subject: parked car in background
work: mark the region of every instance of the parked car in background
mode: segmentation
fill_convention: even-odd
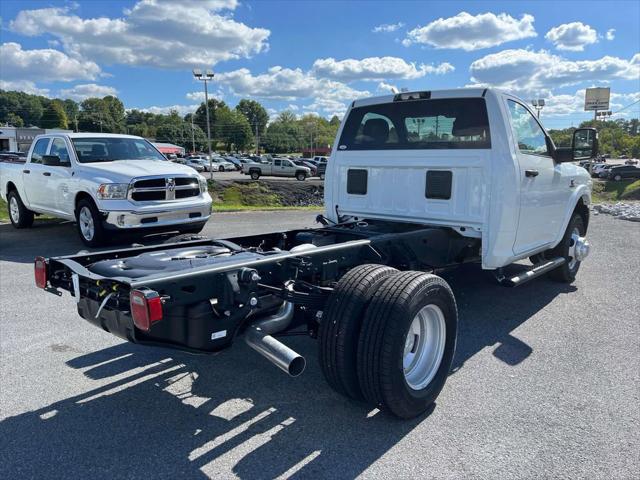
[[[212,164],[214,164],[218,167],[217,171],[221,172],[228,171],[232,171],[236,169],[235,164],[225,159],[221,156],[217,155],[213,155],[212,160]]]
[[[597,163],[592,166],[591,170],[591,174],[592,178],[599,178],[599,174],[603,171],[604,168],[608,166],[607,164],[601,163]]]
[[[627,165],[623,166],[619,166],[611,168],[608,172],[607,178],[611,180],[618,181],[625,179],[640,179],[640,168],[634,166],[630,166]]]
[[[299,166],[289,159],[274,158],[273,160],[268,163],[260,163],[256,162],[243,164],[243,173],[251,176],[252,179],[256,180],[263,176],[295,177],[298,181],[303,181],[312,174],[309,167]]]
[[[242,163],[239,158],[229,155],[231,156],[225,156],[224,159],[234,165],[236,171],[238,171],[242,170]]]
[[[312,177],[317,175],[317,166],[310,162],[306,161],[304,160],[306,159],[299,158],[295,158],[290,160],[297,164],[295,165],[306,167],[310,169],[310,173]]]
[[[625,165],[636,165],[640,162],[636,159],[629,159],[625,161]]]
[[[194,169],[198,172],[202,172],[205,171],[205,168],[203,164],[202,165],[202,160],[195,158],[187,158],[182,164],[190,167]]]
[[[36,136],[25,164],[0,163],[0,194],[7,202],[11,222],[15,228],[29,228],[34,220],[34,215],[43,214],[76,222],[81,240],[89,247],[100,246],[113,236],[114,232],[130,232],[175,231],[195,233],[200,231],[210,216],[212,199],[208,193],[206,180],[191,168],[170,162],[148,141],[140,137],[126,135],[95,133],[57,133]]]
[[[606,179],[611,168],[615,167],[617,165],[604,165],[600,170],[598,174],[598,178],[604,178]]]
[[[26,154],[22,152],[12,152],[6,151],[4,152],[0,152],[0,162],[19,163],[26,163]]]

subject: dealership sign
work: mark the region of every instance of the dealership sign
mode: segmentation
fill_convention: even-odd
[[[610,92],[610,87],[601,87],[599,88],[590,88],[586,89],[585,98],[585,105],[584,110],[587,111],[609,110]]]

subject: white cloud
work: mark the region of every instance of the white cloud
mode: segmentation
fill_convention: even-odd
[[[389,84],[384,82],[380,82],[377,87],[377,91],[388,94],[391,93],[396,93],[400,91],[400,89],[395,85]]]
[[[59,96],[63,98],[69,98],[77,101],[81,101],[87,98],[91,98],[96,97],[100,98],[111,95],[116,96],[118,92],[115,88],[108,86],[95,84],[94,82],[89,84],[84,84],[76,85],[70,88],[60,90]]]
[[[198,103],[193,105],[180,105],[158,106],[153,106],[141,108],[133,108],[141,111],[156,114],[167,114],[173,111],[177,111],[179,115],[183,116],[189,113],[194,113],[200,105]]]
[[[50,82],[59,81],[92,80],[99,76],[101,72],[100,67],[94,62],[73,58],[60,51],[52,49],[44,49],[24,50],[20,44],[11,42],[0,45],[0,68],[4,80],[11,81],[19,80],[24,81],[37,81]]]
[[[420,44],[428,45],[441,49],[445,48],[458,49],[469,51],[496,46],[508,42],[538,36],[533,26],[534,16],[527,14],[523,15],[519,20],[505,13],[498,14],[490,13],[479,14],[474,16],[466,12],[462,12],[453,17],[440,18],[422,27],[416,28],[408,32],[407,36],[403,41],[403,45]]]
[[[387,33],[394,32],[398,30],[403,27],[404,27],[404,23],[400,22],[392,24],[382,24],[377,26],[372,29],[372,32],[377,33]]]
[[[346,101],[369,95],[369,92],[356,90],[343,83],[323,78],[319,78],[308,72],[303,72],[300,68],[292,69],[275,66],[269,69],[266,73],[253,75],[248,69],[244,68],[230,72],[221,73],[216,76],[217,81],[229,86],[235,95],[241,96],[287,100],[293,100],[301,98],[322,97],[328,100],[335,100]]]
[[[585,89],[580,89],[571,94],[551,94],[546,99],[546,104],[543,110],[545,117],[559,117],[587,113],[592,117],[593,113],[584,111]],[[614,111],[640,99],[640,91],[636,92],[621,94],[612,92],[610,99],[610,109]],[[624,111],[618,116],[625,116]]]
[[[453,71],[454,67],[449,63],[445,62],[435,66],[429,65],[410,63],[401,58],[388,56],[384,57],[372,57],[361,59],[347,59],[338,61],[333,58],[317,59],[313,65],[313,71],[316,75],[349,82],[359,80],[381,80],[393,78],[410,79],[421,78],[428,74],[444,74]]]
[[[195,91],[189,92],[184,96],[189,100],[203,102],[205,101],[205,95],[204,91]],[[222,100],[224,96],[224,92],[220,89],[216,91],[211,91],[208,93],[209,99],[213,99]]]
[[[598,38],[596,30],[590,26],[579,22],[573,22],[557,26],[549,30],[544,38],[553,43],[556,48],[560,50],[577,51],[583,51],[585,46],[596,43]]]
[[[0,89],[8,91],[19,91],[31,94],[45,96],[49,96],[50,90],[45,88],[41,88],[37,87],[35,83],[31,81],[10,81],[0,80]]]
[[[120,18],[101,17],[84,19],[71,13],[71,7],[22,10],[10,24],[12,30],[24,35],[35,36],[46,34],[59,38],[66,52],[74,56],[84,57],[109,64],[142,65],[164,68],[190,68],[194,66],[210,66],[224,60],[246,58],[268,49],[269,29],[253,28],[234,20],[229,13],[221,13],[222,10],[234,10],[238,3],[234,0],[188,0],[177,2],[164,0],[140,0]]]
[[[615,39],[615,35],[616,29],[608,29],[606,33],[606,39],[609,41],[611,41]]]
[[[543,50],[537,51],[517,49],[512,49],[485,56],[473,62],[470,67],[472,82],[480,85],[497,87],[524,95],[549,95],[550,89],[587,82],[605,83],[609,81],[622,79],[637,80],[640,76],[640,54],[636,54],[629,60],[622,59],[617,57],[607,56],[594,60],[571,61]]]

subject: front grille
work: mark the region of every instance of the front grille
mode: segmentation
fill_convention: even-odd
[[[141,202],[148,201],[170,201],[178,199],[183,199],[195,197],[200,194],[200,189],[198,179],[194,177],[157,177],[153,178],[141,179],[133,182],[129,191],[130,200]]]

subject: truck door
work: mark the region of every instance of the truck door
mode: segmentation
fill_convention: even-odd
[[[64,139],[59,137],[53,139],[51,143],[49,155],[54,155],[59,157],[61,161],[61,166],[43,166],[44,170],[43,175],[46,179],[45,188],[47,197],[53,201],[53,207],[59,214],[73,215],[74,205],[74,200],[69,183],[70,183],[72,174],[71,163],[68,147]]]
[[[282,160],[278,159],[274,159],[272,165],[273,165],[272,170],[272,175],[277,176],[283,176],[283,169]]]
[[[555,164],[547,147],[545,132],[531,112],[523,104],[511,99],[506,99],[519,166],[520,198],[520,210],[514,249],[516,255],[541,247],[554,241],[558,232],[561,228],[570,191],[563,181],[561,166]]]
[[[23,182],[28,204],[31,207],[46,210],[53,210],[53,202],[49,201],[44,192],[44,188],[47,178],[44,174],[45,171],[42,162],[42,156],[47,153],[50,141],[50,138],[41,138],[36,141],[30,156],[29,162],[24,165],[23,172]]]

